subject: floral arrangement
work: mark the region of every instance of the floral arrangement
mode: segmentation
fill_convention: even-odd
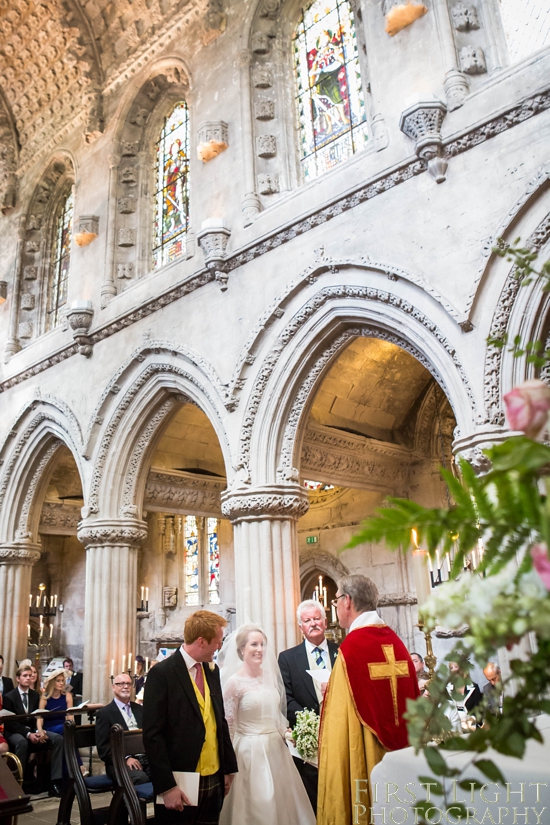
[[[313,710],[306,709],[296,713],[296,724],[293,730],[293,738],[297,751],[304,760],[311,761],[316,760],[318,755],[319,717]]]
[[[437,550],[453,558],[449,581],[442,583],[422,606],[421,613],[425,628],[434,628],[438,622],[450,630],[468,629],[444,662],[439,665],[429,685],[429,695],[409,703],[406,715],[410,744],[422,751],[434,776],[420,780],[433,782],[432,795],[444,797],[439,810],[449,803],[442,780],[452,776],[463,790],[482,786],[466,774],[474,766],[491,782],[506,782],[497,764],[486,756],[488,750],[522,759],[528,739],[543,740],[533,719],[540,713],[550,713],[550,472],[550,445],[544,441],[550,431],[550,386],[542,380],[530,379],[504,396],[509,428],[518,434],[485,451],[490,469],[480,477],[466,460],[458,460],[459,476],[441,470],[453,503],[449,508],[426,508],[409,500],[394,498],[365,523],[348,546],[383,541],[388,548],[405,552],[412,548],[411,529],[435,562]],[[509,677],[497,686],[503,693],[502,714],[482,705],[478,720],[484,724],[465,736],[455,736],[445,715],[449,683],[458,688],[465,684],[464,675],[449,673],[448,660],[456,661],[464,673],[474,658],[483,663],[493,659],[497,648],[507,648],[512,654]],[[494,252],[514,263],[517,278],[525,285],[536,279],[544,292],[550,292],[550,260],[535,270],[536,251],[500,242]],[[508,347],[512,354],[539,369],[550,366],[550,352],[538,341],[523,343],[518,336],[510,343],[506,337],[488,341],[493,347]],[[461,771],[449,766],[444,755],[447,750],[470,752],[471,758]],[[520,656],[514,647],[529,634],[535,639],[534,652]],[[424,823],[433,801],[417,801],[415,822]],[[453,803],[451,816],[469,818],[464,805]],[[483,548],[480,565],[473,572],[470,560],[481,544]]]

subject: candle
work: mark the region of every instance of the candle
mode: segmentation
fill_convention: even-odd
[[[40,628],[40,639],[42,639],[43,635],[43,629],[44,629],[42,625]]]
[[[114,660],[111,660],[111,677],[114,677]]]
[[[323,587],[323,602],[325,609],[328,607],[327,596],[327,588],[325,587]]]
[[[145,663],[145,673],[149,672],[148,671],[148,659],[146,656]]]
[[[125,670],[126,656],[124,655],[123,654],[122,661],[121,673],[124,673]]]
[[[421,607],[429,597],[431,593],[430,579],[427,560],[428,560],[428,554],[426,550],[418,549],[414,549],[412,555],[413,573],[417,595],[418,609],[421,610]]]
[[[50,640],[52,639],[53,633],[53,624],[50,624]]]
[[[331,605],[331,613],[332,623],[336,623],[337,622],[337,618],[336,609],[334,605]]]
[[[149,600],[149,590],[147,586],[145,589],[146,596],[145,594],[145,600],[147,604]]]
[[[39,594],[36,598],[36,607],[39,608],[40,604],[40,596]]]
[[[134,660],[134,676],[138,675],[137,674],[137,660]]]
[[[32,599],[32,594],[30,594],[29,599],[30,597],[29,606],[31,608],[32,608],[33,598]]]
[[[128,655],[128,673],[130,673],[131,669],[132,653],[131,655],[131,651]]]
[[[145,601],[144,600],[144,586],[142,586],[141,589],[141,602]]]
[[[323,578],[321,574],[319,577],[319,592],[320,594],[323,590]]]
[[[31,628],[30,624],[28,625],[27,626],[27,636],[29,640],[31,637]]]
[[[58,598],[57,593],[54,597],[54,607],[57,608],[57,604]]]

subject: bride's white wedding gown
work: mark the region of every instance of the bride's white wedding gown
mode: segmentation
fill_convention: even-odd
[[[274,688],[264,686],[262,679],[235,675],[229,679],[224,692],[225,711],[237,758],[239,771],[225,800],[220,819],[220,825],[315,825],[315,816],[298,772],[283,738],[285,730],[278,727],[281,716],[279,692]]]

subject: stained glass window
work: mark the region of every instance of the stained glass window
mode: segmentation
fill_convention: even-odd
[[[353,15],[349,0],[315,0],[303,13],[294,38],[294,60],[297,108],[300,131],[300,156],[304,179],[308,181],[333,168],[364,148],[368,139],[366,117]]]
[[[198,532],[197,518],[194,516],[186,516],[185,521],[184,536],[185,558],[184,564],[185,570],[185,603],[188,605],[199,605],[199,555]]]
[[[219,556],[218,533],[218,520],[214,518],[207,518],[207,525],[208,557],[208,600],[210,604],[220,604],[219,589]]]
[[[61,310],[66,304],[69,272],[73,214],[73,197],[72,190],[63,201],[57,214],[54,226],[55,233],[52,253],[52,265],[50,271],[46,327],[48,330],[56,327],[61,322]]]
[[[185,252],[186,239],[189,217],[189,129],[188,110],[185,102],[178,102],[165,120],[159,140],[156,145],[156,177],[154,211],[153,266],[157,268],[178,258]]]
[[[329,484],[312,480],[304,480],[303,485],[306,489],[317,492],[322,491],[326,491],[334,489],[334,485]]]

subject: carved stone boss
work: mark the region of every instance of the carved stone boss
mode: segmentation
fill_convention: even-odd
[[[445,180],[448,163],[443,157],[443,152],[441,128],[447,109],[445,104],[437,98],[421,100],[411,106],[402,113],[399,124],[401,131],[415,142],[415,152],[420,159],[427,161],[429,171],[438,184]]]

